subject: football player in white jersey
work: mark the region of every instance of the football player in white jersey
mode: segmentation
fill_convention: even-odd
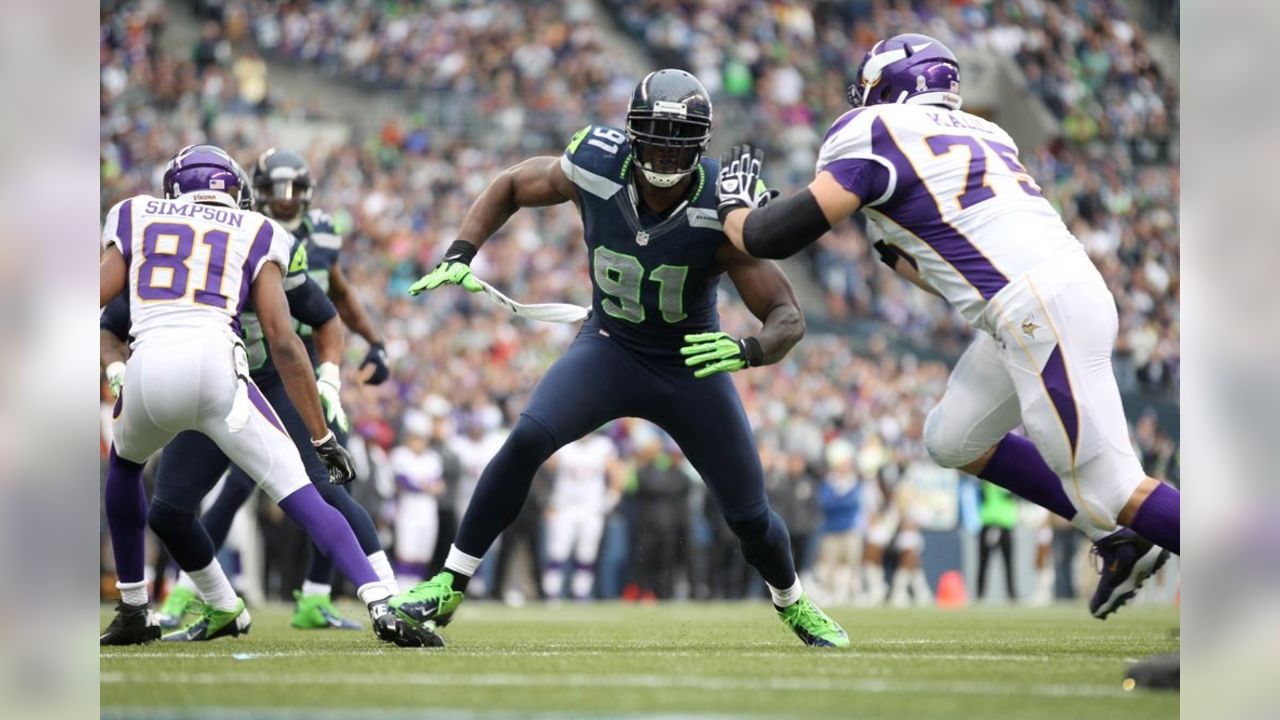
[[[561,448],[548,463],[554,474],[551,496],[546,512],[547,560],[542,579],[544,595],[551,600],[562,597],[567,564],[573,563],[569,595],[576,600],[589,599],[594,583],[596,561],[607,515],[618,502],[625,478],[614,442],[597,431]]]
[[[719,213],[730,241],[755,257],[789,257],[855,212],[863,211],[881,260],[915,284],[948,300],[975,329],[976,339],[959,360],[943,397],[925,421],[925,445],[935,461],[996,483],[1067,518],[1090,536],[1103,560],[1102,579],[1089,608],[1100,619],[1124,603],[1179,545],[1180,495],[1175,488],[1146,476],[1131,446],[1111,359],[1117,332],[1117,307],[1102,277],[1019,160],[1017,145],[1001,127],[961,110],[959,64],[951,51],[933,37],[907,33],[877,43],[866,55],[847,96],[854,108],[835,121],[822,143],[814,182],[796,194],[757,208],[762,154],[750,146],[738,146],[723,160],[717,188]],[[1010,433],[1021,422],[1030,439]]]
[[[130,298],[132,351],[115,409],[106,490],[109,524],[122,592],[120,608],[107,633],[133,634],[145,642],[159,631],[149,614],[142,572],[146,506],[141,477],[145,460],[184,430],[196,430],[210,437],[271,496],[358,587],[358,595],[367,604],[378,638],[408,646],[443,645],[438,636],[398,620],[388,609],[389,590],[379,579],[343,517],[324,501],[308,479],[300,457],[277,416],[248,375],[248,364],[238,330],[241,313],[252,300],[290,398],[309,428],[315,448],[337,484],[352,479],[351,459],[329,432],[306,351],[293,329],[282,285],[293,238],[275,222],[258,213],[240,208],[240,194],[247,192],[245,172],[219,147],[187,146],[170,160],[163,177],[163,199],[142,194],[122,201],[109,210],[104,227],[100,279],[100,307],[127,289]],[[181,640],[202,640],[248,632],[250,617],[215,560],[204,568],[186,567],[206,604],[203,620],[192,625]]]

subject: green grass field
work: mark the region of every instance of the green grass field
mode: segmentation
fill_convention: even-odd
[[[249,636],[197,644],[154,643],[143,647],[102,649],[101,698],[104,718],[406,718],[625,717],[675,715],[686,717],[1031,718],[1141,719],[1178,717],[1178,694],[1122,691],[1122,672],[1131,660],[1178,649],[1176,609],[1148,607],[1127,608],[1103,623],[1092,619],[1081,605],[1043,609],[995,608],[957,610],[838,610],[832,613],[853,638],[850,652],[806,649],[776,620],[766,601],[738,604],[594,605],[531,606],[519,609],[481,603],[466,604],[444,633],[448,648],[410,651],[377,644],[369,632],[299,631],[288,628],[289,610],[282,605],[253,609],[254,625]],[[350,617],[363,616],[355,606],[342,606]]]

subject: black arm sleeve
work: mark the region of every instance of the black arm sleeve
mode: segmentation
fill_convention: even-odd
[[[313,327],[319,327],[338,315],[337,309],[327,295],[313,278],[307,277],[304,283],[286,293],[290,313],[293,318],[306,325]]]
[[[100,329],[110,332],[116,336],[120,341],[128,343],[131,320],[129,298],[128,293],[124,292],[112,299],[102,310],[100,317]]]
[[[752,210],[748,215],[743,228],[744,247],[749,254],[757,258],[782,259],[791,256],[818,239],[831,228],[810,189],[806,188],[791,196],[770,202],[765,207]]]

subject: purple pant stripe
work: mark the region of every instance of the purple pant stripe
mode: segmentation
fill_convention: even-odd
[[[1060,345],[1056,345],[1051,353],[1041,374],[1043,382],[1066,432],[1070,448],[1073,456],[1077,449],[1079,422],[1075,400],[1071,388],[1071,384],[1067,374]]]
[[[921,239],[950,264],[986,299],[990,299],[1008,284],[1008,280],[981,252],[971,241],[941,217],[938,203],[952,201],[933,197],[924,185],[910,160],[899,147],[882,119],[873,120],[872,149],[875,154],[890,161],[896,169],[896,188],[891,198],[875,208],[896,223]]]
[[[248,384],[248,394],[252,403],[258,410],[269,422],[283,433],[288,434],[272,407],[261,393],[261,392],[251,380]]]

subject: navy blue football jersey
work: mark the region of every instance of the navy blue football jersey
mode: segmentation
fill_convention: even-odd
[[[723,269],[716,259],[717,248],[726,240],[717,216],[714,186],[719,162],[704,157],[696,170],[686,199],[671,210],[657,215],[639,209],[639,197],[631,176],[632,152],[625,133],[616,127],[590,125],[574,135],[561,158],[561,167],[578,192],[593,286],[593,322],[634,352],[665,362],[684,366],[679,351],[685,334],[719,330],[716,289]]]
[[[321,209],[310,209],[297,229],[293,231],[299,242],[295,247],[295,254],[294,259],[301,262],[306,272],[321,288],[327,294],[330,288],[331,270],[337,262],[342,246],[342,237],[336,232],[331,217]],[[311,326],[299,325],[297,329],[305,344],[314,364],[318,364]]]

